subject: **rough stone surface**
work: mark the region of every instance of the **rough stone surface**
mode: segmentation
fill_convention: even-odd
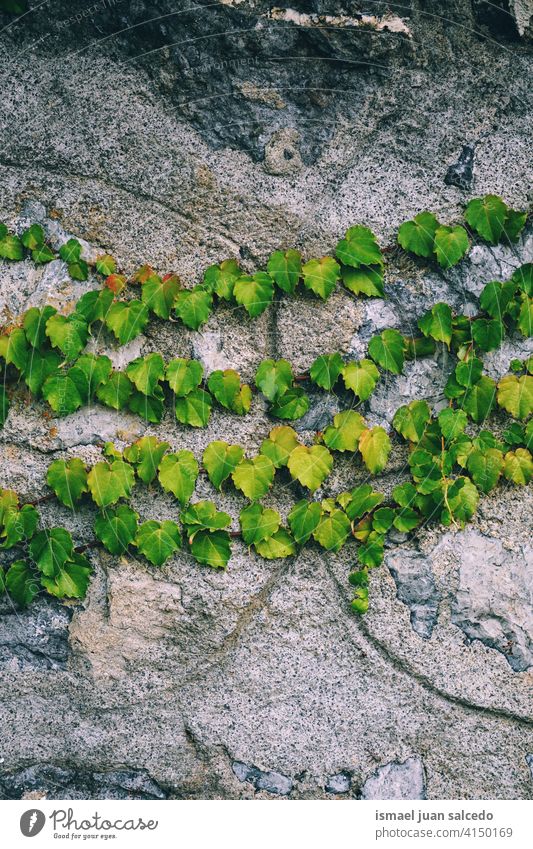
[[[10,798],[326,798],[345,793],[366,798],[531,798],[533,753],[531,580],[526,561],[532,494],[503,485],[483,499],[471,528],[461,532],[422,527],[414,540],[391,534],[386,567],[372,572],[370,613],[359,620],[349,610],[352,550],[333,556],[311,547],[288,561],[263,561],[237,543],[225,575],[200,567],[183,551],[158,570],[131,556],[116,559],[91,549],[94,574],[86,600],[66,605],[43,599],[22,614],[1,602],[0,655],[2,678],[0,794]],[[90,6],[78,1],[39,7],[7,27],[0,15],[2,101],[0,105],[0,218],[18,231],[39,220],[55,248],[75,234],[88,258],[110,251],[128,274],[145,261],[163,273],[177,272],[187,284],[201,281],[206,265],[234,256],[246,272],[264,264],[272,250],[296,246],[306,258],[329,254],[348,225],[366,222],[389,247],[402,220],[430,208],[445,222],[457,221],[468,197],[494,191],[518,209],[530,201],[531,23],[527,0],[450,1],[407,2],[393,14],[386,4],[314,2],[278,12],[265,0],[222,3],[200,11],[167,2]],[[206,371],[233,366],[250,382],[261,358],[285,357],[304,372],[318,355],[339,350],[345,359],[364,356],[370,337],[390,325],[411,334],[421,313],[440,300],[472,316],[482,285],[533,259],[532,228],[512,247],[475,245],[468,259],[447,273],[389,251],[384,301],[356,299],[340,289],[324,304],[307,293],[283,299],[254,322],[233,308],[217,308],[200,334],[168,322],[153,321],[131,345],[119,349],[107,333],[91,341],[90,349],[109,354],[117,368],[154,349],[166,357],[199,356]],[[20,387],[0,438],[0,482],[30,500],[46,494],[46,469],[53,458],[76,456],[95,463],[104,439],[122,447],[146,432],[200,455],[210,441],[221,437],[255,452],[273,424],[261,399],[254,397],[252,413],[241,418],[216,410],[206,430],[184,429],[169,410],[159,427],[96,406],[59,421]],[[51,302],[65,312],[96,282],[73,283],[60,260],[38,269],[28,262],[0,265],[0,324],[9,324],[28,306]],[[363,411],[372,424],[387,424],[399,404],[427,396],[438,410],[451,361],[442,347],[437,358],[410,363],[403,377],[386,379]],[[80,545],[92,538],[93,509],[73,513],[51,502],[40,505],[44,524],[65,524]],[[310,413],[299,425],[305,441],[350,399],[312,392]],[[177,518],[174,500],[155,489],[137,489],[134,503],[142,518]],[[326,497],[367,479],[361,464],[342,456],[318,497]],[[378,485],[387,495],[406,476],[406,447],[395,439],[390,462]],[[517,337],[486,358],[490,375],[500,377],[511,358],[526,356],[524,340]],[[230,488],[219,494],[201,477],[194,497],[211,498],[235,517],[246,501]],[[472,181],[444,181],[450,165],[459,162],[465,144],[476,145]],[[301,489],[283,484],[265,502],[285,515]]]

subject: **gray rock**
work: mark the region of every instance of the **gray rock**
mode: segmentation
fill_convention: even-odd
[[[349,793],[351,786],[351,777],[349,773],[345,772],[341,772],[333,775],[328,778],[325,787],[326,792],[333,794],[340,794]]]
[[[424,768],[421,758],[417,755],[413,755],[403,762],[391,762],[380,767],[365,781],[361,793],[361,798],[368,800],[379,800],[426,799]]]
[[[41,670],[65,668],[69,651],[69,625],[72,615],[72,609],[50,598],[36,600],[28,609],[18,610],[5,595],[0,602],[0,663],[5,669],[14,668],[13,664],[22,670],[28,668]]]
[[[525,758],[527,764],[528,764],[531,774],[532,780],[533,778],[533,754],[527,754]]]
[[[405,548],[399,548],[386,555],[385,562],[396,582],[398,598],[409,607],[411,623],[415,632],[424,639],[430,638],[437,619],[439,604],[441,596],[432,571],[430,560],[422,554]]]
[[[340,400],[330,393],[326,393],[320,390],[316,391],[310,390],[307,392],[310,402],[309,411],[302,417],[290,424],[297,432],[312,431],[320,431],[332,423],[333,416],[340,411],[341,407]]]
[[[273,771],[263,771],[253,766],[249,766],[241,762],[235,761],[232,765],[233,772],[241,782],[249,782],[259,791],[264,791],[276,795],[287,795],[291,792],[293,784],[292,780],[283,774]]]
[[[447,185],[454,186],[464,190],[470,189],[472,184],[474,168],[475,148],[474,144],[465,144],[462,149],[457,161],[448,167],[444,180]]]
[[[135,770],[123,769],[104,772],[91,772],[79,767],[38,763],[19,771],[3,775],[0,780],[3,798],[13,799],[36,798],[59,799],[99,799],[103,798],[116,799],[164,799],[168,796],[148,774],[145,770]]]

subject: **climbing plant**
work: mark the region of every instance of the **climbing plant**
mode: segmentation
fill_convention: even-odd
[[[134,552],[159,568],[182,546],[202,565],[223,570],[231,557],[231,537],[238,536],[263,559],[292,557],[306,543],[334,552],[352,542],[358,566],[349,576],[355,591],[352,608],[362,614],[368,608],[368,571],[382,563],[387,534],[393,529],[407,535],[429,520],[461,528],[474,514],[481,494],[489,493],[502,478],[515,485],[527,486],[533,473],[533,359],[511,361],[510,372],[497,383],[483,372],[482,354],[498,348],[507,333],[531,336],[533,265],[522,265],[505,281],[488,281],[481,294],[477,316],[456,315],[447,303],[437,303],[418,319],[419,335],[405,336],[396,329],[385,329],[369,341],[367,357],[347,362],[338,352],[318,356],[307,374],[296,374],[287,359],[266,359],[258,365],[253,386],[245,383],[234,369],[218,370],[206,376],[199,360],[179,358],[166,362],[157,351],[136,359],[117,371],[108,357],[85,352],[87,342],[98,326],[105,326],[123,346],[143,331],[152,315],[197,330],[205,323],[218,300],[233,303],[254,319],[274,300],[276,289],[293,296],[300,286],[327,300],[340,280],[353,295],[384,297],[384,253],[369,228],[352,226],[337,245],[335,255],[305,261],[297,250],[274,251],[265,270],[245,275],[233,258],[207,268],[202,283],[185,289],[176,275],[160,276],[145,265],[128,280],[108,254],[96,258],[93,271],[104,278],[102,286],[83,295],[68,316],[51,306],[30,309],[0,336],[3,378],[0,390],[0,425],[9,413],[9,385],[22,380],[33,395],[46,401],[57,416],[65,416],[94,401],[118,410],[129,409],[151,423],[161,422],[169,399],[180,424],[205,428],[216,405],[242,417],[250,411],[255,391],[264,395],[271,418],[292,421],[303,417],[310,407],[306,386],[352,394],[351,407],[336,414],[331,423],[307,445],[289,424],[274,425],[255,456],[247,456],[243,447],[218,440],[209,443],[200,459],[187,449],[172,451],[169,443],[147,435],[120,451],[110,442],[102,446],[102,459],[89,468],[81,458],[57,459],[48,468],[47,481],[51,496],[73,511],[91,500],[97,509],[93,540],[77,547],[66,528],[41,528],[36,503],[21,505],[15,492],[0,489],[0,549],[11,549],[16,559],[0,571],[0,586],[22,607],[43,591],[60,598],[84,598],[92,566],[84,551],[97,544],[114,556]],[[374,392],[382,374],[402,374],[407,360],[434,354],[438,344],[446,346],[457,362],[443,390],[449,406],[434,411],[424,399],[400,407],[392,418],[394,437],[408,444],[409,479],[394,488],[388,500],[368,482],[342,493],[330,493],[328,484],[338,454],[350,455],[372,475],[379,476],[385,468],[394,442],[382,426],[370,426],[358,409]],[[398,229],[400,247],[445,269],[461,261],[474,235],[490,243],[517,240],[528,216],[510,209],[501,199],[491,195],[469,201],[463,224],[441,225],[432,213],[423,211]],[[0,257],[15,262],[29,257],[39,265],[57,258],[38,223],[16,236],[0,224]],[[155,487],[175,498],[180,510],[175,521],[140,516],[131,504],[135,487]],[[204,473],[217,491],[233,488],[248,500],[238,516],[239,530],[229,531],[233,519],[209,500],[193,501],[196,481]],[[73,280],[87,281],[90,266],[77,239],[69,239],[58,251]],[[279,479],[290,483],[299,499],[285,517],[260,503]],[[498,408],[511,419],[499,437],[485,427],[489,416]]]

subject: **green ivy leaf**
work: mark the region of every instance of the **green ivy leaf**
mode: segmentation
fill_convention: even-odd
[[[281,520],[280,514],[276,511],[268,508],[263,508],[259,503],[254,503],[243,509],[240,514],[240,522],[243,539],[247,545],[251,545],[269,538],[278,531]]]
[[[249,411],[251,406],[252,396],[251,390],[249,386],[245,384],[241,384],[239,375],[234,369],[228,369],[224,371],[220,370],[212,372],[208,380],[208,387],[212,394],[222,406],[233,411],[242,416]]]
[[[518,239],[527,221],[527,212],[508,209],[506,218],[505,220],[503,236],[511,242],[516,242]]]
[[[77,262],[81,257],[82,246],[78,240],[71,238],[59,248],[59,254],[61,259],[68,264]]]
[[[465,218],[470,227],[482,237],[486,241],[494,245],[500,241],[503,233],[508,210],[506,205],[500,197],[493,195],[486,195],[485,197],[471,199],[465,210]]]
[[[404,363],[404,341],[402,336],[397,330],[391,329],[386,329],[378,336],[374,336],[370,341],[368,348],[369,353],[373,360],[385,370],[397,375],[402,372]]]
[[[515,270],[511,278],[511,282],[518,286],[528,297],[533,296],[533,263],[527,263]]]
[[[159,441],[155,436],[145,436],[133,443],[124,450],[124,458],[135,467],[136,474],[144,483],[148,485],[155,479],[159,465],[162,459],[169,447],[169,443],[163,441]]]
[[[61,357],[59,353],[48,349],[44,354],[34,348],[29,355],[23,373],[24,379],[31,392],[36,396],[40,395],[43,385],[48,377],[56,373],[61,363]]]
[[[351,526],[350,521],[344,512],[339,509],[335,509],[330,512],[323,515],[316,529],[313,533],[313,538],[325,549],[336,553],[342,548],[351,531]]]
[[[134,299],[126,302],[116,302],[112,303],[107,312],[105,319],[106,326],[114,333],[121,345],[125,345],[137,337],[143,331],[147,324],[149,319],[149,311],[145,304],[138,300]]]
[[[153,273],[142,286],[141,299],[144,304],[156,315],[160,318],[166,320],[170,319],[171,311],[181,287],[179,279],[176,275],[170,275],[162,279],[157,275]]]
[[[117,269],[116,262],[112,256],[108,254],[100,256],[96,259],[95,264],[96,270],[105,277],[115,273]]]
[[[76,314],[82,317],[89,326],[95,321],[106,322],[109,311],[114,300],[113,292],[107,288],[90,291],[81,296],[76,305]]]
[[[143,357],[137,358],[130,362],[126,368],[126,374],[140,393],[151,396],[165,373],[165,368],[162,356],[158,353],[151,353]]]
[[[39,520],[39,515],[36,509],[31,505],[25,505],[19,510],[10,510],[5,513],[3,523],[4,526],[0,534],[3,541],[0,546],[3,549],[8,549],[21,542],[32,537],[36,531]]]
[[[88,403],[91,399],[98,386],[102,385],[108,380],[112,370],[112,364],[110,359],[106,356],[99,356],[92,354],[89,354],[80,356],[67,373],[69,378],[73,381],[83,402]]]
[[[6,589],[13,601],[20,607],[27,607],[39,592],[40,588],[38,578],[33,568],[28,563],[23,560],[17,560],[11,564],[6,574],[5,579]]]
[[[15,261],[19,261],[23,259],[23,244],[17,236],[7,234],[0,238],[0,258]]]
[[[177,358],[169,362],[166,369],[166,379],[176,396],[183,397],[199,386],[202,380],[203,372],[203,366],[199,361],[195,360],[181,358]]]
[[[501,320],[514,296],[516,285],[511,282],[503,283],[496,281],[490,281],[482,290],[479,301],[481,308],[489,314],[492,318]]]
[[[392,527],[395,516],[395,512],[393,509],[386,507],[382,507],[375,511],[372,517],[372,529],[380,534],[386,534],[390,529]]]
[[[4,425],[8,415],[10,406],[8,397],[5,390],[4,386],[0,384],[0,427],[1,429]]]
[[[469,248],[469,243],[468,236],[464,228],[459,225],[454,226],[441,226],[435,231],[434,249],[437,260],[440,266],[445,269],[449,268],[457,264],[467,252]]]
[[[74,549],[71,534],[63,528],[55,527],[39,532],[31,541],[29,547],[30,554],[40,572],[47,576],[54,576],[62,569],[67,561],[73,559]]]
[[[505,478],[518,485],[527,486],[533,476],[533,463],[531,453],[526,448],[518,448],[514,451],[510,451],[505,455],[503,473]]]
[[[215,532],[201,531],[196,534],[193,539],[190,547],[191,553],[195,560],[201,564],[209,566],[213,568],[221,569],[225,568],[231,556],[231,548],[229,534],[225,531],[220,530]]]
[[[294,387],[289,389],[274,402],[270,408],[270,414],[274,417],[287,420],[295,420],[301,418],[309,410],[309,398],[301,387]]]
[[[296,554],[296,547],[293,539],[286,529],[280,528],[277,532],[267,539],[255,544],[255,549],[260,556],[268,560],[285,558]]]
[[[279,426],[274,428],[270,431],[269,438],[264,440],[259,451],[269,458],[276,468],[280,468],[287,465],[288,458],[293,450],[299,443],[296,432],[290,426]]]
[[[344,509],[350,520],[353,521],[361,517],[370,512],[383,501],[383,494],[373,491],[371,485],[367,484],[363,484],[353,489],[349,495],[349,499],[344,504]]]
[[[254,318],[263,313],[273,300],[274,292],[274,284],[270,275],[264,272],[256,272],[255,274],[247,276],[242,276],[235,282],[233,295],[238,304],[244,307],[250,317]]]
[[[175,401],[175,412],[177,420],[184,424],[187,424],[194,427],[205,427],[208,423],[211,411],[211,397],[208,392],[198,388],[190,392],[183,398],[177,397]]]
[[[276,361],[272,359],[268,359],[261,362],[257,370],[255,378],[255,385],[269,401],[275,401],[291,387],[294,379],[291,365],[287,360],[281,359]]]
[[[9,335],[0,336],[0,357],[4,358],[7,364],[13,364],[19,371],[23,371],[26,367],[28,358],[30,354],[24,331],[20,328],[16,327],[10,331]]]
[[[129,498],[135,482],[134,471],[130,465],[120,460],[116,460],[110,464],[103,462],[97,463],[88,474],[87,483],[94,502],[100,507],[105,508],[117,502],[121,498]]]
[[[350,362],[345,365],[342,372],[345,387],[350,390],[362,401],[367,400],[374,391],[376,384],[379,379],[379,372],[375,364],[371,360],[365,359],[361,359],[363,360]]]
[[[413,509],[408,507],[404,507],[398,511],[398,512],[394,519],[393,523],[395,528],[402,533],[407,533],[415,528],[419,525],[421,518],[419,514]]]
[[[453,439],[462,434],[465,429],[467,422],[467,414],[462,410],[455,410],[449,407],[440,411],[438,415],[438,423],[443,436],[448,440]]]
[[[270,488],[274,479],[275,467],[268,457],[262,454],[252,459],[245,459],[241,461],[232,474],[232,478],[235,486],[251,501],[256,501],[263,497]]]
[[[367,568],[374,568],[378,566],[383,562],[384,546],[384,538],[376,532],[372,532],[368,538],[367,542],[359,546],[357,553],[358,561]]]
[[[33,307],[24,313],[23,320],[23,326],[27,341],[35,348],[39,348],[45,344],[46,338],[46,324],[49,318],[56,314],[56,309],[51,306],[45,306],[41,309]]]
[[[321,505],[316,502],[310,502],[303,498],[295,504],[288,515],[288,520],[289,526],[295,541],[298,545],[302,545],[306,543],[318,526],[321,518],[322,510]]]
[[[81,459],[77,458],[72,458],[68,460],[57,460],[51,463],[48,469],[47,476],[47,482],[59,500],[66,506],[73,509],[75,505],[80,499],[83,493],[88,492],[87,477],[87,473],[85,465]]]
[[[522,420],[526,419],[533,411],[533,377],[526,375],[518,378],[514,375],[507,375],[501,379],[498,385],[497,399],[498,405],[504,409],[515,418]]]
[[[310,378],[316,384],[327,391],[331,391],[343,369],[343,361],[339,353],[325,355],[319,356],[313,363],[310,370]]]
[[[336,256],[343,264],[357,268],[362,265],[366,266],[373,265],[382,266],[384,262],[383,257],[375,236],[371,230],[367,227],[362,225],[357,225],[349,228],[346,233],[344,238],[338,242],[336,250]]]
[[[110,553],[116,556],[124,553],[136,537],[139,515],[126,504],[120,504],[115,508],[100,513],[96,518],[94,528],[96,536]]]
[[[243,457],[244,452],[242,447],[237,445],[230,445],[226,442],[222,441],[213,441],[206,448],[203,455],[203,464],[213,485],[220,490],[223,482],[230,476],[241,461]]]
[[[449,348],[452,337],[452,313],[450,307],[445,303],[440,302],[433,306],[418,322],[418,326],[424,335],[432,337],[434,340],[444,342]]]
[[[482,376],[471,388],[466,391],[463,402],[463,408],[476,423],[482,423],[492,410],[495,400],[496,390],[496,386],[493,380],[486,376]]]
[[[398,233],[398,242],[403,249],[422,257],[429,258],[433,256],[435,234],[440,225],[437,219],[431,212],[423,211],[417,215],[411,220],[404,222],[400,227]]]
[[[426,401],[418,401],[414,400],[407,405],[399,408],[396,412],[393,419],[393,426],[398,433],[411,442],[418,442],[424,433],[427,424],[431,419],[431,411]]]
[[[168,520],[160,522],[150,519],[139,526],[135,540],[136,546],[149,562],[156,566],[162,566],[181,546],[181,537],[179,527],[175,522]]]
[[[476,511],[479,500],[479,493],[476,487],[468,478],[461,477],[456,479],[452,485],[448,488],[447,498],[452,512],[453,518],[463,525],[470,520]]]
[[[96,395],[99,401],[103,404],[116,410],[124,409],[128,404],[133,391],[133,386],[127,375],[122,372],[113,372],[105,383],[97,388]]]
[[[324,432],[323,437],[324,441],[328,448],[342,452],[347,451],[356,452],[360,436],[367,426],[365,421],[361,415],[354,411],[348,410],[336,414],[333,419],[333,426],[328,426]]]
[[[89,275],[89,271],[88,264],[83,260],[81,259],[77,261],[68,264],[68,272],[71,278],[75,280],[82,281],[86,281]]]
[[[204,275],[204,284],[210,292],[216,293],[219,298],[228,301],[232,301],[235,283],[242,274],[236,259],[228,259],[223,261],[218,265],[213,265],[208,268]]]
[[[343,267],[341,272],[342,282],[347,289],[357,295],[362,294],[368,297],[384,298],[384,275],[381,266],[363,266],[358,268]]]
[[[158,468],[158,475],[159,481],[164,490],[172,493],[182,506],[186,505],[194,491],[195,486],[199,471],[198,464],[191,451],[181,450],[175,453],[168,454],[163,457]]]
[[[66,358],[70,360],[78,356],[87,343],[88,333],[88,328],[86,323],[76,313],[68,317],[54,313],[46,322],[46,334],[50,340],[52,345],[62,351]]]
[[[302,268],[303,279],[305,287],[313,292],[324,300],[328,298],[335,288],[337,280],[339,279],[340,268],[338,264],[332,257],[327,256],[320,259],[310,259]]]
[[[333,457],[327,448],[319,445],[315,445],[310,447],[299,445],[290,454],[287,465],[292,478],[298,481],[312,492],[316,491],[322,484],[331,472],[333,467]]]
[[[302,260],[301,255],[297,250],[290,249],[284,252],[280,250],[274,252],[270,257],[268,261],[267,268],[268,273],[272,277],[279,288],[290,294],[294,292],[302,274]]]
[[[458,383],[463,387],[469,388],[479,381],[482,375],[483,369],[483,361],[476,357],[473,357],[468,360],[458,363],[455,370],[455,376]]]
[[[52,373],[45,381],[42,387],[42,392],[43,396],[55,413],[60,416],[69,415],[83,405],[83,399],[80,394],[75,383],[68,374],[57,374]]]
[[[495,487],[501,475],[504,463],[502,452],[494,449],[489,449],[484,452],[477,450],[472,451],[468,458],[467,467],[476,485],[483,493],[487,493]]]
[[[216,506],[212,501],[202,500],[188,506],[180,516],[190,544],[196,533],[207,530],[212,531],[224,529],[231,524],[231,518],[227,513],[217,510]]]
[[[472,332],[475,342],[482,351],[487,352],[495,349],[499,347],[505,335],[505,330],[501,321],[497,319],[478,319],[472,323]]]
[[[196,330],[207,321],[211,312],[213,303],[212,295],[204,286],[199,285],[191,289],[182,289],[176,295],[174,307],[176,313],[186,327]]]
[[[133,412],[139,415],[147,421],[153,423],[158,423],[162,420],[164,413],[164,394],[161,386],[156,386],[152,395],[145,395],[135,390],[131,396],[128,403],[129,409]]]
[[[359,451],[360,451],[367,469],[373,474],[378,474],[385,468],[391,448],[391,443],[387,434],[383,428],[378,426],[364,431],[361,435],[359,441]]]
[[[517,325],[523,336],[530,337],[533,333],[533,299],[523,296],[521,302]]]

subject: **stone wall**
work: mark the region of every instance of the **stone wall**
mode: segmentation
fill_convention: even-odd
[[[41,600],[22,613],[1,601],[0,648],[3,687],[0,790],[7,798],[198,798],[531,798],[533,789],[532,641],[531,493],[504,486],[483,499],[474,522],[463,532],[426,528],[414,540],[392,539],[384,567],[372,574],[372,610],[361,620],[350,613],[347,557],[309,549],[290,561],[262,561],[237,542],[226,574],[214,573],[182,553],[159,570],[129,557],[90,553],[96,574],[82,605]],[[175,3],[103,2],[53,2],[18,21],[1,17],[0,219],[19,229],[40,220],[55,245],[71,233],[83,239],[88,255],[108,250],[128,272],[143,261],[194,282],[206,265],[232,255],[254,269],[278,246],[297,246],[307,255],[330,251],[348,224],[366,223],[388,244],[402,221],[425,207],[451,221],[471,195],[495,191],[516,207],[528,206],[532,3],[524,0],[435,2],[293,2],[291,8],[244,0],[175,9]],[[458,309],[471,309],[483,284],[533,259],[533,238],[530,229],[513,250],[478,246],[458,269],[443,273],[410,264],[393,251],[387,274],[387,302],[357,301],[338,291],[325,305],[304,297],[283,301],[252,323],[229,309],[216,311],[201,334],[153,321],[143,336],[120,350],[104,335],[92,344],[120,364],[151,351],[202,358],[207,371],[232,365],[248,380],[266,355],[286,356],[299,370],[331,350],[359,357],[373,333],[389,325],[408,331],[424,309],[441,299]],[[168,414],[159,427],[98,407],[55,421],[20,391],[2,433],[0,483],[32,498],[44,494],[46,468],[53,459],[77,455],[94,462],[102,439],[122,445],[148,432],[199,454],[208,442],[221,437],[255,451],[272,425],[259,401],[243,420],[216,410],[207,430],[185,430]],[[96,280],[74,285],[60,260],[38,270],[29,263],[0,266],[0,316],[5,324],[29,306],[51,302],[65,309]],[[450,366],[443,350],[436,361],[417,361],[373,395],[367,413],[372,424],[389,423],[396,407],[417,396],[439,400]],[[92,535],[90,509],[74,517],[55,503],[41,509],[47,523],[65,523],[81,543]],[[136,509],[147,516],[176,517],[171,499],[155,491],[136,494]],[[511,357],[527,355],[523,338],[485,358],[493,378],[505,372]],[[320,396],[299,426],[305,439],[337,410]],[[404,476],[405,451],[398,442],[379,486],[387,492]],[[340,462],[325,494],[353,482],[361,471]],[[243,500],[227,493],[217,503],[236,516]],[[284,512],[292,497],[282,491],[271,500]],[[197,497],[213,497],[207,481],[200,481]]]

